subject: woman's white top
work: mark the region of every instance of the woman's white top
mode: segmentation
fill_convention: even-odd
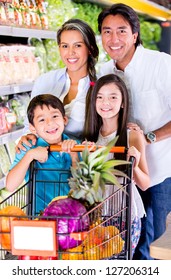
[[[137,217],[141,218],[146,214],[145,211],[143,203],[140,195],[134,182],[132,182],[132,196],[131,215],[131,221],[133,221],[135,217]],[[98,139],[96,143],[98,145],[106,146],[108,143],[116,137],[116,131],[111,134],[107,136],[103,137],[99,131],[99,134]],[[109,197],[112,193],[116,191],[119,188],[116,186],[106,185],[106,187],[105,198]],[[108,158],[108,159],[112,159],[113,157],[113,153],[109,153]],[[111,208],[111,206],[108,207],[107,211],[111,211],[111,209],[109,209],[109,207]],[[128,136],[127,138],[129,139],[129,129],[128,132]],[[128,148],[129,146],[129,140],[128,141]]]

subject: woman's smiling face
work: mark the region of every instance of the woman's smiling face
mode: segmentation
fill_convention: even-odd
[[[87,63],[88,59],[89,51],[83,39],[82,35],[79,31],[75,30],[67,30],[69,31],[64,31],[61,33],[61,37],[59,47],[60,54],[62,59],[68,70],[69,71],[73,72],[82,71],[86,76],[87,72]]]
[[[61,140],[61,136],[64,130],[64,128],[67,123],[67,117],[63,117],[63,116],[59,109],[56,109],[50,106],[48,107],[44,104],[43,107],[37,106],[34,111],[33,125],[30,124],[30,130],[34,133],[35,133],[40,137],[50,144],[54,144],[60,142]]]

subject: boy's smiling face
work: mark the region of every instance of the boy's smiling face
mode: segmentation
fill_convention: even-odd
[[[61,142],[62,139],[61,136],[68,121],[66,115],[64,118],[63,116],[59,109],[56,109],[50,106],[48,107],[44,104],[43,107],[37,106],[35,110],[34,111],[34,115],[33,124],[35,125],[30,124],[30,130],[35,134],[44,139],[47,143],[51,144],[55,144]]]

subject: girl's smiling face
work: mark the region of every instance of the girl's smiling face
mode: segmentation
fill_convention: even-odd
[[[122,97],[121,93],[119,89],[115,84],[116,83],[110,83],[103,86],[102,86],[97,94],[96,101],[96,110],[98,114],[103,118],[101,119],[109,119],[114,118],[118,119],[120,109],[122,105]]]
[[[34,111],[34,116],[33,121],[34,125],[30,124],[30,130],[37,135],[42,138],[48,143],[50,144],[54,144],[60,142],[62,138],[61,137],[62,134],[67,123],[67,117],[63,117],[63,116],[59,109],[56,109],[50,106],[48,107],[44,104],[43,107],[37,106],[35,110]]]

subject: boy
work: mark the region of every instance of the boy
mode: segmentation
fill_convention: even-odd
[[[27,111],[30,131],[38,137],[36,144],[33,147],[25,146],[26,151],[21,151],[21,153],[17,154],[10,170],[7,176],[6,183],[6,189],[13,192],[24,180],[29,181],[29,169],[30,163],[34,160],[36,160],[36,167],[38,170],[36,173],[36,184],[35,189],[36,201],[34,198],[36,213],[38,213],[45,208],[50,201],[56,196],[61,195],[67,195],[69,191],[69,185],[66,183],[69,176],[69,171],[71,166],[75,166],[78,159],[78,153],[68,153],[72,147],[76,144],[76,141],[68,138],[68,136],[63,133],[64,128],[68,121],[65,115],[64,107],[61,101],[56,97],[50,94],[45,94],[34,97],[30,102]],[[62,150],[68,152],[50,152],[48,147],[52,144],[62,144]],[[50,171],[46,169],[59,169],[57,170]],[[66,172],[59,172],[59,170],[66,170]]]

